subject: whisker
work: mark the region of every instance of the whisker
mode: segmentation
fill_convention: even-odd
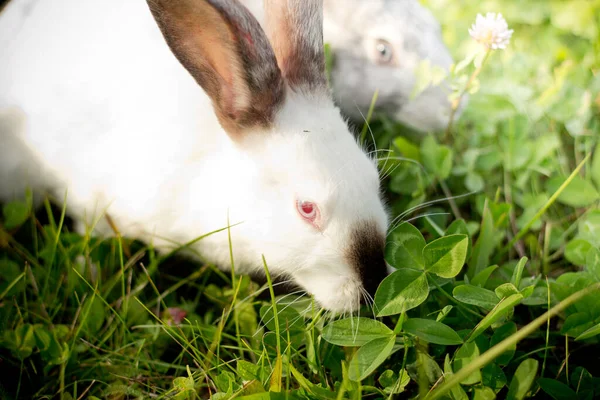
[[[372,150],[367,153],[368,156],[371,156],[372,154],[382,152],[393,153],[393,150],[391,149],[380,149],[376,150]],[[375,161],[379,161],[379,159],[375,159]]]
[[[355,103],[357,110],[361,116],[367,128],[371,135],[373,143],[375,150],[377,150],[375,139],[372,131],[369,122],[360,109]]]
[[[446,197],[429,201],[412,207],[400,214],[396,217],[390,222],[387,236],[389,236],[393,231],[395,229],[399,226],[401,222],[406,222],[402,218],[411,213],[419,210],[428,206],[446,201],[457,199],[469,196],[478,193],[474,191],[467,193],[450,197]]]
[[[432,213],[419,215],[412,218],[406,221],[406,222],[410,222],[419,218],[427,217],[431,216],[444,215],[451,215],[451,213],[445,212],[443,213]]]
[[[291,302],[281,309],[278,309],[278,313],[282,312],[286,309],[291,306],[300,299],[303,297],[301,296],[298,298]],[[280,301],[289,296],[305,292],[302,290],[300,290],[286,295],[279,300]],[[263,323],[263,326],[267,326],[270,322],[274,320],[275,316],[274,314],[272,318],[267,321]],[[272,310],[273,306],[271,305],[267,310],[264,315],[270,310]],[[259,321],[259,325],[263,322],[263,318],[261,317]]]
[[[364,298],[365,296],[366,301],[369,305],[371,308],[373,316],[373,318],[376,318],[376,312],[377,306],[376,308],[375,302],[373,298],[368,292],[366,289],[362,288],[361,287]]]
[[[310,301],[305,308],[297,312],[302,315],[302,316],[307,317],[309,313],[315,304],[315,302],[314,301]],[[307,296],[300,296],[298,300],[303,299],[304,299],[307,297],[312,298],[311,296],[306,293],[304,294]],[[313,317],[311,316],[310,316],[311,318]],[[313,316],[315,315],[314,313]]]
[[[403,161],[411,163],[416,165],[420,167],[421,171],[427,176],[429,175],[425,168],[424,167],[421,163],[413,159],[405,157],[397,156],[390,157],[388,153],[388,155],[385,159],[386,161],[390,160],[395,161]],[[382,161],[382,159],[377,159],[377,161]]]
[[[384,180],[393,174],[393,173],[400,165],[401,164],[397,164],[392,167],[386,172],[382,175],[380,177],[380,181],[382,181]]]
[[[247,296],[243,299],[238,301],[242,302],[253,296],[257,295],[263,292],[268,289],[269,289],[269,285],[264,283],[263,287],[260,288],[251,294]],[[293,279],[289,279],[287,280],[286,280],[270,284],[272,288],[285,284],[292,283],[295,281]]]
[[[236,310],[244,304],[244,302],[254,296],[254,297],[258,295],[268,289],[269,287],[266,283],[264,286],[258,289],[244,298],[239,300],[237,300],[236,305],[232,308],[231,312]],[[270,285],[274,287],[285,284],[292,283],[294,279],[291,279],[279,282]],[[216,319],[217,323],[221,321],[222,317],[220,317]]]
[[[378,165],[383,159],[385,161],[384,164],[380,169],[380,181],[382,181],[391,175],[395,169],[399,167],[400,163],[393,164],[393,169],[386,169],[387,164],[390,160],[397,161],[406,162],[417,165],[424,176],[429,181],[429,174],[421,163],[413,159],[397,156],[391,156],[391,153],[388,153],[384,159],[379,158],[376,160]]]
[[[365,289],[363,289],[364,293],[369,301],[371,305],[375,306],[375,302],[374,299],[369,292]]]
[[[313,302],[312,302],[308,304],[303,310],[299,311],[299,314],[303,316],[304,317],[306,317],[313,307]],[[318,311],[317,312],[318,314]]]
[[[303,290],[299,290],[297,291],[296,291],[286,294],[277,300],[275,301],[278,303],[282,301],[284,299],[290,296],[292,296],[301,292],[303,292]],[[266,311],[266,312],[270,311],[273,307],[273,306],[274,305],[270,304]],[[259,321],[259,324],[263,322],[262,317]]]
[[[355,102],[356,107],[364,122],[371,136],[375,152],[377,152],[377,144],[372,130],[369,122]],[[387,166],[387,159],[384,165],[384,168],[386,164]],[[362,138],[359,139],[362,140]],[[389,152],[388,155],[389,157]]]
[[[358,313],[357,326],[356,330],[354,334],[353,341],[356,342],[356,339],[358,335],[359,330],[360,318],[360,291],[357,292],[357,297],[358,303],[357,305],[358,309]],[[351,318],[353,318],[352,315]]]
[[[299,311],[299,316],[293,319],[289,324],[291,326],[295,324],[296,322],[297,321],[305,317],[305,315],[303,315],[310,307],[310,305],[309,305],[300,312]],[[300,296],[291,303],[288,306],[293,304],[301,300],[303,296]],[[284,309],[287,308],[286,306]]]
[[[461,198],[470,196],[477,193],[476,191],[471,191],[473,192],[464,193],[464,194],[447,197],[431,200],[429,201],[413,207],[405,211],[401,214],[399,215],[405,215],[417,209],[434,204],[446,201],[459,199]]]

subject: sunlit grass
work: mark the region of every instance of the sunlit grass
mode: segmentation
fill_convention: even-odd
[[[464,114],[437,135],[419,135],[376,112],[377,94],[357,135],[379,165],[392,219],[385,259],[400,271],[389,277],[373,300],[374,308],[364,307],[354,316],[333,316],[301,292],[277,295],[289,282],[273,281],[265,261],[266,284],[260,285],[248,277],[182,256],[193,244],[217,232],[236,229],[226,226],[185,243],[172,243],[174,250],[160,254],[152,245],[119,235],[118,221],[109,221],[115,232],[114,237],[99,238],[90,225],[83,234],[75,233],[63,198],[49,201],[32,211],[32,197],[2,205],[0,229],[0,399],[60,398],[65,399],[105,398],[249,399],[286,398],[339,399],[444,398],[508,398],[541,397],[591,399],[600,397],[600,370],[593,355],[600,353],[600,304],[597,293],[600,277],[600,43],[589,27],[588,14],[600,6],[579,2],[545,1],[526,6],[516,1],[487,1],[482,4],[429,0],[444,26],[447,41],[456,51],[457,59],[471,56],[467,28],[477,12],[501,11],[515,32],[506,51],[486,54],[480,65],[464,63],[456,77],[455,95],[471,94]],[[568,19],[564,3],[573,4]],[[328,55],[328,66],[335,62],[335,55]]]

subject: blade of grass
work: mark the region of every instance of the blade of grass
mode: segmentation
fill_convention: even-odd
[[[275,326],[276,341],[277,365],[280,365],[281,361],[281,346],[278,314],[276,301],[270,273],[267,264],[266,260],[264,255],[262,255],[263,264],[267,281],[269,288],[272,303]],[[281,388],[281,381],[276,382],[276,388]]]
[[[546,346],[544,354],[540,377],[543,377],[546,368],[546,364],[548,356],[549,343],[550,335],[550,315],[547,319],[546,331],[545,344]],[[549,310],[551,307],[551,297],[550,286],[549,281],[546,275],[547,295],[547,306]]]
[[[275,324],[276,334],[277,352],[279,357],[281,347],[280,343],[279,330],[279,324],[277,307],[271,276],[264,256],[263,254],[262,258],[269,290],[271,297],[272,305],[274,316],[273,316]]]
[[[123,318],[126,322],[128,313],[129,305],[129,297],[126,290],[125,271],[125,264],[123,254],[124,252],[122,240],[122,237],[119,232],[116,239],[118,247],[118,251],[119,263],[121,279],[120,278],[121,284],[121,294],[123,299],[122,304],[122,309],[121,311],[123,315]],[[130,254],[127,255],[130,257]]]
[[[567,335],[565,335],[565,361],[566,375],[565,373],[567,384],[570,384],[569,379],[569,336]]]
[[[79,278],[91,289],[94,293],[104,304],[107,307],[112,311],[115,316],[123,325],[127,333],[130,333],[128,328],[125,322],[121,317],[119,313],[110,305],[92,285],[74,268],[72,268],[72,269]]]
[[[496,259],[498,259],[507,253],[514,245],[518,241],[526,234],[534,223],[545,214],[548,209],[555,201],[576,176],[590,158],[592,154],[588,154],[581,162],[564,182],[544,205],[530,220],[497,255]]]
[[[242,223],[240,222],[226,227],[220,228],[215,230],[199,236],[183,244],[175,243],[177,242],[169,241],[171,242],[177,245],[177,246],[169,252],[159,257],[158,262],[159,264],[163,261],[167,259],[176,253],[184,249],[188,249],[192,245],[201,240],[216,233],[218,233],[229,229]],[[159,236],[155,236],[157,237],[168,241],[168,239]],[[150,269],[150,265],[148,268]]]
[[[361,145],[365,143],[366,134],[369,129],[369,124],[371,120],[375,105],[377,101],[378,97],[379,90],[377,89],[374,93],[371,102],[366,118],[360,135],[360,141]]]
[[[48,268],[46,275],[42,292],[42,298],[46,298],[46,296],[48,289],[56,255],[56,250],[59,245],[59,241],[66,214],[67,191],[65,191],[61,213],[58,226],[56,226],[52,217],[52,212],[50,207],[50,203],[47,197],[45,200],[45,203],[51,226],[54,230],[53,245],[51,249],[51,255],[48,264],[47,268]]]
[[[235,266],[233,251],[233,246],[231,236],[231,228],[229,216],[229,212],[228,211],[227,220],[227,230],[229,251],[231,267],[231,283],[233,287],[236,281]],[[243,358],[243,352],[241,349],[242,345],[240,339],[240,334],[239,313],[233,312],[233,314],[235,329],[238,346],[240,347],[240,358]],[[234,295],[231,302],[226,318],[228,318],[231,312],[235,310],[235,306],[238,294],[241,287],[242,279],[240,278],[237,283],[237,286],[234,291]]]
[[[0,301],[4,298],[13,287],[22,279],[23,279],[26,273],[27,272],[23,272],[12,281],[0,295]]]
[[[571,305],[579,300],[583,297],[599,289],[600,289],[600,282],[575,293],[563,300],[551,309],[537,318],[513,335],[494,346],[456,373],[436,390],[429,393],[425,398],[427,400],[432,400],[440,398],[446,394],[456,385],[457,385],[474,372],[488,364],[503,353],[508,349],[536,331],[550,318],[555,316]]]
[[[229,215],[226,228],[228,235],[228,242],[231,266],[231,285],[234,290],[233,296],[230,305],[222,312],[222,316],[218,323],[217,328],[213,342],[209,350],[206,363],[208,366],[214,353],[219,360],[220,354],[220,346],[222,334],[226,323],[233,310],[234,310],[236,301],[241,287],[242,280],[241,276],[238,280],[236,285],[235,276],[235,269],[230,228],[236,225],[231,225],[229,222]],[[241,347],[239,328],[239,321],[234,312],[234,323],[236,331],[236,340],[240,349]],[[243,358],[243,353],[240,352],[240,357]]]
[[[106,295],[110,294],[117,283],[118,284],[123,278],[122,277],[125,272],[129,271],[143,258],[146,252],[143,248],[130,257],[124,265],[111,276],[106,280],[102,288],[102,292]],[[146,286],[144,284],[142,287]]]
[[[186,346],[183,344],[190,344],[189,342],[181,330],[181,328],[179,332],[171,326],[165,323],[160,317],[156,315],[137,297],[133,298],[139,303],[139,305],[147,311],[149,315],[159,323],[160,328],[174,341],[187,353],[198,363],[199,367],[204,374],[208,371],[205,365],[209,365],[207,363],[205,364],[202,358],[203,355],[193,346]]]

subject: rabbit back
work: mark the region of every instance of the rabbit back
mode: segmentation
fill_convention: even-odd
[[[13,0],[0,17],[0,26],[19,27],[11,33],[11,40],[6,40],[7,32],[3,29],[0,53],[0,107],[3,107],[1,129],[4,157],[0,157],[2,169],[16,181],[30,183],[34,190],[52,187],[70,188],[70,196],[78,196],[74,204],[89,203],[101,193],[119,193],[124,205],[128,204],[125,197],[144,194],[150,199],[157,198],[147,188],[158,187],[184,173],[183,159],[201,159],[203,153],[216,151],[226,145],[217,134],[221,128],[212,110],[209,99],[172,55],[161,36],[144,2],[77,0],[39,0],[26,8],[29,2]],[[5,197],[23,189],[10,184],[2,184],[1,191]],[[34,179],[40,176],[40,170],[47,171],[42,179]],[[21,18],[27,18],[27,23],[20,24]]]

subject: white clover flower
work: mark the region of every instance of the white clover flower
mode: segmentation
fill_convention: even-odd
[[[469,30],[469,34],[477,41],[489,49],[505,49],[509,43],[513,32],[513,30],[508,28],[507,22],[503,17],[501,13],[496,14],[489,12],[485,17],[480,14],[477,14],[476,21]]]

